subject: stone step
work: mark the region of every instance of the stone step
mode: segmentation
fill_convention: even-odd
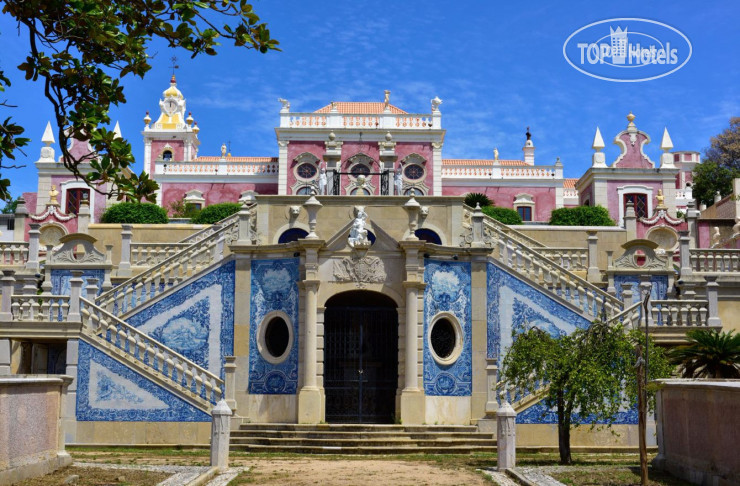
[[[379,432],[383,431],[392,432],[401,432],[405,433],[414,432],[462,432],[475,433],[479,430],[473,425],[419,425],[373,424],[319,424],[315,425],[309,424],[269,423],[245,423],[240,425],[239,430],[249,430],[253,431],[260,430],[301,431],[323,431],[338,432],[342,431],[351,432]]]
[[[406,446],[355,446],[344,447],[338,446],[294,446],[272,445],[238,445],[232,444],[230,450],[255,453],[273,453],[277,452],[284,453],[309,454],[338,454],[389,455],[412,454],[461,454],[484,453],[496,453],[496,446],[438,446],[422,447],[414,445]]]
[[[285,438],[257,437],[231,437],[231,445],[269,445],[300,446],[350,446],[354,447],[361,446],[373,447],[378,446],[386,447],[391,446],[443,447],[482,446],[496,446],[496,441],[490,438],[448,439],[430,439],[418,440],[405,437],[370,439],[353,439],[347,438],[343,439],[327,438],[318,439],[289,437]]]
[[[343,431],[339,432],[315,431],[286,431],[264,430],[250,431],[252,430],[236,430],[231,432],[231,438],[257,437],[264,438],[296,438],[319,439],[328,439],[332,438],[341,439],[374,439],[400,437],[405,437],[416,440],[446,440],[467,439],[471,438],[485,440],[492,439],[492,434],[464,432],[392,432],[388,431],[368,432],[351,432]]]

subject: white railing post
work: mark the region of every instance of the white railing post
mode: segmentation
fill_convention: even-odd
[[[25,239],[25,228],[26,220],[29,214],[28,210],[25,204],[25,199],[21,197],[18,200],[15,212],[14,233],[14,241],[19,242],[23,242]]]
[[[118,269],[118,276],[131,276],[131,243],[133,234],[132,231],[132,225],[128,224],[122,224],[121,239],[121,254]]]
[[[497,412],[497,442],[498,470],[501,471],[515,467],[516,463],[516,412],[506,400],[501,405]]]
[[[708,315],[707,326],[721,326],[721,321],[719,316],[718,303],[718,289],[719,285],[717,282],[717,276],[705,276],[706,284],[706,295],[708,303]]]
[[[3,276],[0,280],[0,284],[2,293],[0,307],[0,321],[10,321],[13,319],[11,309],[13,291],[15,283],[14,270],[2,270]]]
[[[688,225],[688,229],[690,238],[690,248],[695,248],[699,247],[698,220],[701,214],[700,211],[696,210],[696,203],[692,200],[687,203],[687,212],[686,217]]]
[[[39,259],[40,231],[39,229],[41,225],[38,223],[31,223],[29,233],[29,252],[27,261],[25,266],[26,270],[37,272],[39,269]]]
[[[67,316],[67,322],[77,322],[81,321],[80,305],[80,301],[83,282],[82,276],[82,272],[74,269],[72,272],[73,277],[70,280],[70,289],[69,310]]]
[[[229,456],[230,428],[230,419],[232,412],[225,400],[220,400],[211,412],[212,419],[210,465],[218,467],[221,471],[228,468]]]
[[[622,290],[622,300],[624,304],[625,309],[633,304],[633,293],[632,289],[633,283],[626,282],[621,284]]]
[[[77,216],[77,233],[87,233],[91,217],[91,213],[89,203],[86,199],[80,202],[79,210]]]
[[[99,279],[97,278],[87,278],[87,284],[85,288],[86,294],[85,298],[89,301],[94,302],[97,295]]]
[[[681,277],[691,276],[693,271],[690,259],[690,241],[691,239],[688,231],[679,231],[680,273]]]
[[[227,406],[229,407],[233,414],[236,410],[237,406],[235,398],[235,375],[237,367],[235,363],[237,357],[233,356],[225,356],[224,373],[224,394]]]
[[[637,217],[634,209],[634,205],[631,201],[627,203],[624,219],[624,227],[626,231],[627,235],[627,240],[630,241],[636,238],[636,223]]]
[[[238,244],[252,244],[251,233],[251,217],[252,215],[250,209],[244,204],[238,214],[239,221],[238,236]]]
[[[485,407],[485,411],[487,415],[496,413],[498,409],[498,403],[496,397],[496,390],[498,378],[498,368],[496,359],[486,359],[487,365],[486,364],[487,386],[487,401]]]
[[[601,274],[598,265],[598,240],[597,231],[587,231],[588,237],[587,239],[588,243],[588,261],[587,280],[592,283],[601,282]]]

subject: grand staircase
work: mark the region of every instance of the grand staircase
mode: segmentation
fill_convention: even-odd
[[[239,429],[231,432],[231,450],[250,452],[264,452],[331,454],[465,454],[496,451],[496,443],[491,434],[479,433],[476,426],[449,425],[404,425],[332,424],[307,425],[297,424],[250,424],[241,424]]]

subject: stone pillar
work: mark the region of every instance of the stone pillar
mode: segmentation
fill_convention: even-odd
[[[85,281],[81,278],[82,272],[80,271],[72,271],[73,276],[70,280],[70,290],[69,309],[67,319],[68,322],[81,322],[80,304],[80,300],[83,282]]]
[[[501,471],[515,467],[516,463],[516,413],[509,403],[505,401],[498,410],[497,415],[497,444],[498,470]]]
[[[601,282],[601,274],[598,265],[598,246],[597,248],[598,240],[597,231],[587,231],[588,237],[587,236],[588,246],[588,261],[587,280],[592,283],[596,283]]]
[[[40,227],[40,223],[31,223],[29,233],[29,251],[28,258],[25,269],[34,272],[38,272],[39,268],[39,263]]]
[[[224,368],[225,378],[225,397],[227,405],[233,413],[236,412],[237,406],[235,398],[235,376],[237,367],[235,363],[237,358],[234,356],[224,356],[225,362]]]
[[[718,300],[718,289],[719,285],[717,282],[717,276],[705,276],[706,284],[706,296],[708,303],[708,315],[707,326],[721,326],[721,322],[719,317]]]
[[[89,201],[83,199],[80,203],[79,210],[77,216],[77,233],[87,233],[90,222],[91,216]]]
[[[11,346],[10,339],[0,339],[0,376],[11,375]]]
[[[405,239],[399,243],[406,255],[405,263],[406,279],[403,284],[406,290],[405,301],[405,318],[404,329],[405,335],[404,352],[404,387],[401,393],[400,402],[400,418],[404,424],[422,424],[425,420],[425,404],[424,391],[419,386],[419,350],[422,345],[419,333],[419,301],[423,299],[423,290],[426,286],[423,282],[423,267],[419,265],[419,250],[424,247],[424,242],[417,239]]]
[[[692,275],[693,272],[690,259],[691,238],[688,231],[679,231],[680,271],[680,276],[683,278]]]
[[[652,309],[652,303],[650,297],[652,288],[652,284],[650,281],[650,276],[649,275],[645,276],[641,276],[641,281],[639,285],[641,306],[641,311],[648,315],[641,315],[642,322],[639,324],[642,325],[647,317],[648,326],[652,326],[654,324],[653,320]],[[645,300],[647,298],[647,304],[646,309],[642,304]]]
[[[404,392],[408,391],[410,392],[419,391],[418,382],[418,296],[419,284],[416,282],[403,282],[406,290],[405,354],[405,367]]]
[[[498,381],[498,372],[497,359],[493,358],[487,358],[486,373],[487,371],[487,400],[485,410],[487,415],[494,415],[498,410],[498,403],[496,397],[496,389]]]
[[[17,204],[15,212],[14,225],[14,241],[19,242],[25,241],[25,230],[26,220],[29,214],[25,202],[24,198],[20,197]]]
[[[304,280],[302,284],[305,291],[305,298],[303,370],[304,376],[303,384],[298,397],[298,422],[314,424],[322,420],[321,411],[321,393],[317,384],[317,296],[320,280]]]
[[[0,308],[0,321],[13,321],[11,310],[12,296],[15,284],[14,270],[2,270],[3,276],[0,280],[1,295]]]
[[[613,250],[606,250],[607,258],[607,274],[608,280],[607,293],[608,293],[616,298],[616,290],[614,281],[613,264]]]
[[[121,254],[118,269],[118,276],[125,277],[131,276],[131,243],[133,234],[132,231],[132,225],[128,224],[122,224],[121,241]]]
[[[101,288],[102,292],[106,292],[113,288],[112,283],[110,278],[111,274],[112,264],[112,253],[113,245],[109,244],[105,245],[105,253],[106,257],[105,261],[106,267],[104,271],[104,279]]]
[[[211,412],[212,420],[211,439],[210,462],[211,467],[217,467],[222,471],[228,468],[229,458],[230,426],[230,419],[232,412],[225,400],[220,400]]]
[[[251,231],[251,220],[252,214],[249,208],[244,204],[238,214],[238,220],[239,218],[238,227],[238,239],[237,243],[249,245],[252,244]]]
[[[85,286],[86,300],[94,303],[97,295],[99,279],[95,278],[88,278],[86,288]]]
[[[634,209],[634,205],[632,202],[628,202],[626,208],[624,219],[624,226],[626,230],[628,242],[637,238],[636,231],[637,225],[636,221],[637,219],[636,214]]]
[[[689,239],[690,248],[695,248],[700,247],[699,243],[698,220],[701,214],[700,211],[696,210],[696,206],[694,201],[689,201],[687,205],[687,209],[686,218],[688,226],[690,241]]]
[[[484,215],[481,210],[480,204],[476,204],[476,207],[473,212],[471,217],[472,223],[472,234],[473,240],[471,246],[475,248],[481,248],[485,246],[483,239],[483,223]]]
[[[63,427],[63,433],[66,443],[76,442],[76,398],[78,383],[78,369],[79,339],[68,339],[66,345],[66,365],[65,374],[71,377],[72,381],[67,388],[67,392],[65,398],[66,402],[64,408],[64,413],[62,417]]]

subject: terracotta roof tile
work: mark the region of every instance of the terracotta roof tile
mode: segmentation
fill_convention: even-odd
[[[224,158],[226,162],[246,162],[259,163],[278,162],[278,157],[234,157],[228,156]],[[221,161],[221,156],[201,156],[196,159],[197,162],[216,162]]]
[[[381,102],[335,102],[335,105],[339,113],[344,114],[380,114],[384,112],[385,105]],[[392,114],[407,114],[407,112],[393,105],[388,105]],[[329,113],[331,110],[331,103],[315,111],[314,113]]]
[[[563,187],[567,189],[574,189],[577,181],[580,180],[577,178],[568,178],[564,179]]]

